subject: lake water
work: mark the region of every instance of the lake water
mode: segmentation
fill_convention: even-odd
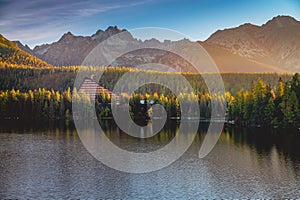
[[[39,127],[33,128],[20,127],[17,129],[12,126],[3,128],[3,122],[0,137],[0,198],[24,199],[49,198],[70,198],[93,199],[97,198],[122,199],[172,199],[235,198],[300,198],[300,132],[293,130],[249,129],[225,127],[217,144],[209,155],[202,159],[198,159],[198,152],[204,137],[207,125],[201,125],[192,145],[182,157],[169,166],[158,171],[142,174],[134,174],[121,172],[110,168],[95,159],[84,147],[74,128],[43,128]],[[138,152],[151,151],[160,148],[166,144],[174,137],[177,125],[173,122],[168,124],[159,134],[147,139],[139,139],[128,136],[117,128],[115,124],[108,121],[103,124],[106,134],[115,144],[125,149]]]

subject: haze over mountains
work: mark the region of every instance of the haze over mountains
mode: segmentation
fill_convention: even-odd
[[[223,30],[219,30],[211,35],[206,41],[198,41],[211,56],[216,63],[221,72],[295,72],[300,70],[300,22],[289,16],[277,16],[262,26],[258,26],[250,24],[244,24],[238,27]],[[15,42],[21,49],[53,65],[63,66],[76,65],[80,65],[91,50],[101,42],[111,36],[127,30],[122,30],[116,26],[110,26],[105,31],[99,30],[94,34],[90,36],[75,36],[69,32],[65,34],[56,42],[49,44],[44,44],[31,49],[27,46],[22,45],[20,42]],[[185,71],[189,71],[188,65],[185,61],[177,56],[171,54],[160,50],[144,50],[130,53],[119,58],[114,64],[129,66],[152,62],[166,64],[175,63],[175,67],[181,67]],[[142,41],[133,38],[129,32],[126,40],[142,43]],[[153,39],[143,42],[157,43],[159,40]],[[162,45],[167,45],[177,42],[164,41]]]
[[[300,67],[300,22],[289,16],[278,16],[269,21],[265,24],[261,26],[258,26],[250,24],[245,24],[235,28],[218,31],[210,36],[205,42],[206,44],[218,46],[234,54],[244,58],[285,70],[299,71]]]

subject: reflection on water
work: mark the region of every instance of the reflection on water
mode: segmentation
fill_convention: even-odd
[[[38,127],[26,128],[26,126],[17,129],[10,127],[2,128],[0,132],[0,198],[65,198],[120,198],[124,199],[141,198],[166,198],[170,199],[179,198],[227,198],[231,197],[296,198],[300,196],[300,135],[298,131],[286,130],[251,129],[225,128],[217,144],[211,153],[203,159],[198,159],[198,152],[207,130],[207,124],[201,124],[193,143],[187,152],[178,160],[168,167],[158,171],[145,174],[132,174],[120,172],[105,166],[91,156],[83,146],[74,128],[46,128]],[[178,126],[175,121],[168,123],[161,132],[150,138],[139,139],[129,136],[118,129],[112,121],[102,121],[101,125],[109,139],[121,148],[136,152],[145,152],[154,151],[169,143],[175,136]],[[187,131],[186,135],[182,136],[188,138],[193,136]]]

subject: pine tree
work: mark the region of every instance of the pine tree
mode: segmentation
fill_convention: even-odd
[[[278,82],[278,84],[276,92],[276,98],[282,98],[282,97],[284,94],[284,85],[282,79],[280,78]]]
[[[253,118],[255,122],[257,125],[261,125],[263,123],[264,113],[264,108],[266,104],[266,98],[265,100],[267,90],[267,86],[266,85],[262,80],[261,78],[258,78],[257,83],[254,87],[252,93],[254,101],[253,102]]]
[[[282,102],[280,103],[280,107],[283,114],[283,117],[282,124],[286,126],[293,126],[297,125],[298,122],[299,124],[299,119],[300,115],[298,105],[298,100],[295,91],[292,91],[290,85],[291,84],[288,84],[285,89],[285,93],[284,93]]]
[[[274,118],[275,108],[274,102],[272,97],[270,97],[264,110],[264,118],[263,122],[264,126],[271,126],[273,123]]]

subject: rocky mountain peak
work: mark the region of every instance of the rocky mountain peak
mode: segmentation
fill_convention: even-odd
[[[280,66],[280,68],[298,70],[300,65],[299,57],[300,53],[300,36],[300,22],[289,16],[277,16],[270,20],[265,24],[261,26],[258,26],[250,24],[245,24],[238,27],[215,32],[206,42],[210,44],[217,45],[239,56],[266,63],[267,64]]]
[[[119,33],[123,31],[124,31],[126,30],[122,30],[117,26],[109,26],[105,31],[105,34],[106,32],[107,36],[111,36]]]
[[[104,31],[100,29],[98,30],[97,31],[94,35],[99,35],[104,33]]]
[[[288,16],[283,16],[279,15],[275,17],[270,20],[265,24],[262,26],[265,27],[272,26],[278,28],[294,26],[300,25],[300,21],[299,23],[295,18]]]
[[[29,53],[33,55],[35,55],[33,51],[28,45],[24,45],[19,41],[13,41],[18,47],[24,51]]]
[[[69,31],[66,33],[64,34],[66,35],[75,36]]]
[[[249,23],[244,23],[246,24],[243,24],[236,28],[237,29],[239,29],[245,31],[254,31],[260,28],[259,27],[259,26]]]
[[[67,33],[63,34],[63,35],[60,39],[59,41],[69,40],[70,39],[74,37],[75,37],[69,30]]]
[[[117,26],[110,26],[104,31],[100,29],[94,34],[90,37],[94,40],[100,41],[100,42],[108,38],[109,37],[124,31],[126,31],[125,29],[121,29]]]
[[[118,26],[110,26],[104,31],[107,32],[118,33],[122,31]]]

